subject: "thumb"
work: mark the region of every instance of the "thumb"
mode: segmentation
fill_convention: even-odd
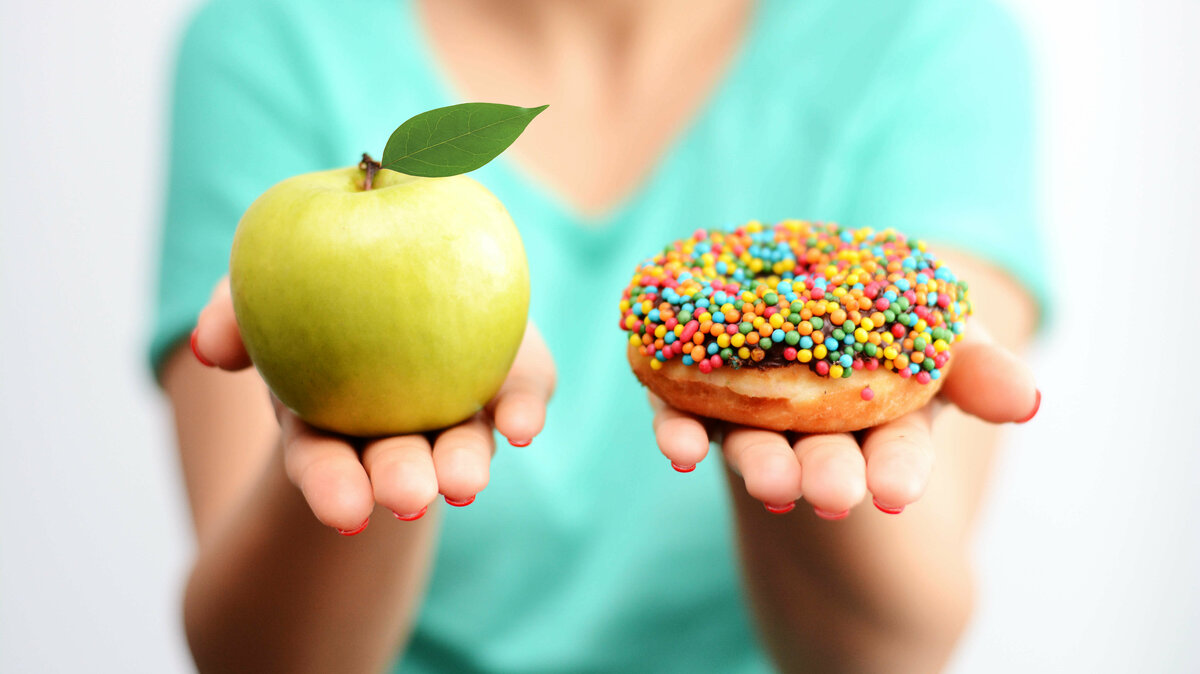
[[[1040,407],[1041,397],[1032,371],[1020,358],[993,341],[984,326],[977,321],[970,325],[965,339],[954,347],[950,362],[951,366],[941,392],[947,398],[965,412],[991,423],[1024,422],[1031,420]]]
[[[224,277],[217,285],[213,292],[208,304],[201,312],[191,338],[192,351],[203,364],[227,370],[239,370],[248,367],[252,364],[241,338],[233,307],[228,278]]]
[[[515,446],[525,446],[543,430],[548,402],[556,387],[556,370],[551,353],[534,324],[529,322],[514,362],[502,386],[487,407],[493,418],[496,429]]]

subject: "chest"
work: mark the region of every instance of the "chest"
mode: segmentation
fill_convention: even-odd
[[[551,106],[508,152],[512,162],[519,165],[580,214],[596,218],[614,210],[633,195],[674,143],[701,113],[734,63],[746,37],[754,8],[749,0],[721,0],[702,4],[673,24],[665,14],[656,14],[637,24],[598,26],[575,19],[548,25],[518,20],[502,21],[469,9],[461,2],[426,2],[418,4],[418,15],[433,55],[443,74],[462,99]]]

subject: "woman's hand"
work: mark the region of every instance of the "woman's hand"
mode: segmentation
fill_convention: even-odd
[[[709,428],[723,433],[723,453],[728,467],[743,478],[747,492],[774,513],[791,511],[796,500],[804,497],[822,518],[841,519],[870,492],[878,509],[895,515],[922,496],[933,466],[932,423],[937,409],[947,401],[967,413],[991,423],[1026,422],[1036,414],[1041,398],[1031,371],[1014,355],[993,341],[977,320],[953,352],[952,367],[937,400],[925,407],[886,424],[851,434],[818,434],[795,437],[771,431],[701,419],[673,408],[651,394],[651,402],[655,409],[654,428],[659,448],[677,470],[688,471],[706,456],[710,439]]]
[[[391,510],[401,520],[419,519],[439,493],[453,506],[467,506],[488,483],[490,458],[494,452],[493,427],[516,446],[526,446],[543,428],[547,402],[555,387],[555,371],[551,355],[536,328],[530,323],[509,374],[497,394],[480,413],[457,425],[440,431],[433,440],[421,433],[355,442],[311,427],[271,396],[281,431],[286,473],[291,482],[299,488],[316,518],[347,536],[362,532],[376,503]],[[201,313],[191,339],[192,350],[203,364],[227,370],[241,370],[252,365],[239,334],[227,279],[218,284],[208,304]]]

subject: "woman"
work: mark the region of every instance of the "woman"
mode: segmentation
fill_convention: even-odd
[[[933,0],[874,7],[866,17],[838,2],[454,0],[436,2],[217,0],[196,15],[183,42],[176,77],[171,173],[153,359],[173,405],[199,549],[183,603],[189,642],[201,670],[376,671],[392,664],[402,671],[932,671],[944,665],[970,613],[969,534],[997,435],[994,423],[1031,419],[1041,398],[1027,369],[1011,355],[1033,331],[1041,276],[1032,228],[1028,83],[1021,44],[1011,24],[990,3]],[[487,412],[433,438],[406,436],[354,446],[313,430],[269,400],[242,347],[224,283],[229,241],[241,211],[268,186],[290,175],[353,163],[411,114],[464,99],[552,106],[507,154],[473,175],[503,200],[523,233],[533,281],[532,324],[509,378]],[[799,438],[747,428],[718,428],[644,398],[624,363],[615,302],[637,261],[696,228],[791,216],[898,229],[930,240],[970,287],[978,311],[943,391],[956,409],[926,409],[864,434]],[[710,439],[719,439],[724,461],[705,460]],[[494,453],[492,426],[514,446]],[[190,350],[184,341],[202,307]],[[869,494],[880,509],[858,506]]]

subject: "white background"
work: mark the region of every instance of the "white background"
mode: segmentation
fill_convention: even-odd
[[[953,672],[1199,672],[1200,664],[1200,417],[1196,385],[1200,235],[1200,3],[1188,0],[1014,0],[1041,62],[1042,200],[1062,295],[1050,332],[1032,355],[1045,397],[1037,422],[1011,431],[978,537],[981,609],[951,668]],[[0,12],[0,255],[0,524],[0,672],[184,672],[192,670],[179,625],[179,592],[192,546],[166,409],[146,373],[143,352],[161,178],[165,94],[171,45],[191,0],[97,3],[5,1]]]

